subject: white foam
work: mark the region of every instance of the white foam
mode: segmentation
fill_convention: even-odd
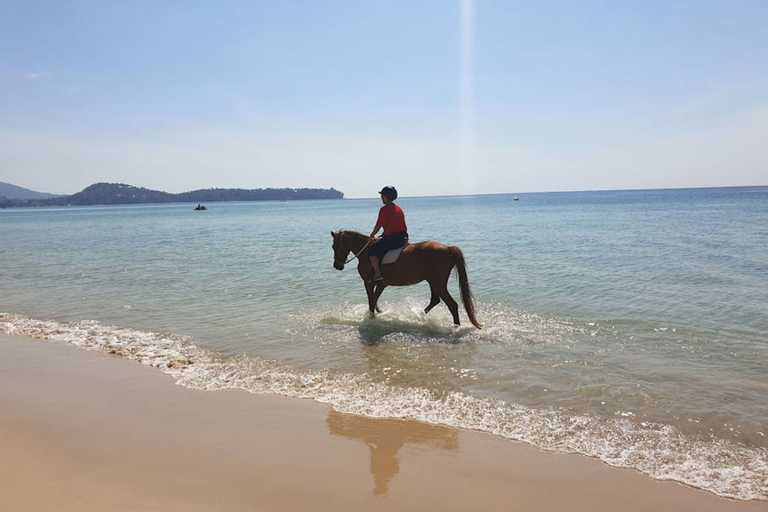
[[[768,500],[768,449],[741,445],[730,441],[687,437],[671,426],[631,420],[632,413],[622,413],[621,417],[606,419],[588,415],[575,415],[558,408],[535,408],[459,393],[438,393],[422,388],[404,388],[374,381],[364,374],[339,374],[326,371],[298,372],[277,363],[246,356],[227,358],[194,345],[189,338],[177,334],[146,332],[106,325],[91,321],[64,323],[37,320],[10,314],[0,314],[0,332],[70,343],[91,350],[98,350],[155,367],[176,378],[178,384],[197,389],[242,389],[255,393],[266,393],[311,399],[329,404],[338,411],[372,417],[413,419],[434,424],[486,432],[509,439],[525,442],[550,451],[577,453],[597,458],[613,466],[633,468],[660,480],[674,480],[732,498]],[[352,311],[350,321],[360,322],[356,311]]]

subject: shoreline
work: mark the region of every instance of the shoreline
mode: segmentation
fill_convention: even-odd
[[[732,500],[674,482],[660,482],[633,470],[613,468],[583,456],[552,453],[485,434],[405,420],[373,419],[339,413],[318,402],[271,395],[255,395],[239,390],[201,391],[175,385],[173,379],[157,370],[121,358],[60,343],[0,333],[0,449],[4,455],[0,468],[0,509],[15,510],[256,510],[460,510],[517,508],[521,510],[615,510],[618,501],[625,510],[728,511],[768,511],[768,502]]]

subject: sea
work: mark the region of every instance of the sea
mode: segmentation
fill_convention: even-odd
[[[672,480],[726,497],[744,500],[768,500],[768,187],[542,193],[441,197],[404,197],[398,200],[406,214],[411,241],[433,240],[462,249],[482,329],[473,328],[462,308],[455,275],[448,287],[460,305],[461,327],[455,327],[444,303],[424,315],[430,296],[428,284],[386,289],[380,301],[383,312],[371,317],[362,281],[353,261],[342,272],[333,269],[332,231],[347,229],[370,233],[381,205],[379,198],[305,201],[209,203],[207,211],[193,211],[194,204],[171,204],[0,209],[0,332],[25,335],[102,351],[158,368],[186,387],[209,390],[232,388],[316,400],[339,412],[375,418],[401,418],[481,432],[555,452],[583,454],[617,467],[631,468],[660,480]]]

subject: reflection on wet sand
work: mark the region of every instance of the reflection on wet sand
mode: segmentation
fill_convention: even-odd
[[[330,410],[327,420],[329,432],[334,435],[363,442],[370,449],[370,468],[375,484],[373,494],[379,496],[387,495],[389,481],[399,472],[398,450],[406,444],[426,445],[434,449],[453,450],[458,449],[458,431],[449,428],[430,425],[414,421],[370,418],[345,414]]]

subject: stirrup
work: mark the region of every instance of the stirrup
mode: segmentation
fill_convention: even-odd
[[[367,282],[372,283],[378,283],[383,281],[383,277],[380,275],[376,276],[374,276]]]

